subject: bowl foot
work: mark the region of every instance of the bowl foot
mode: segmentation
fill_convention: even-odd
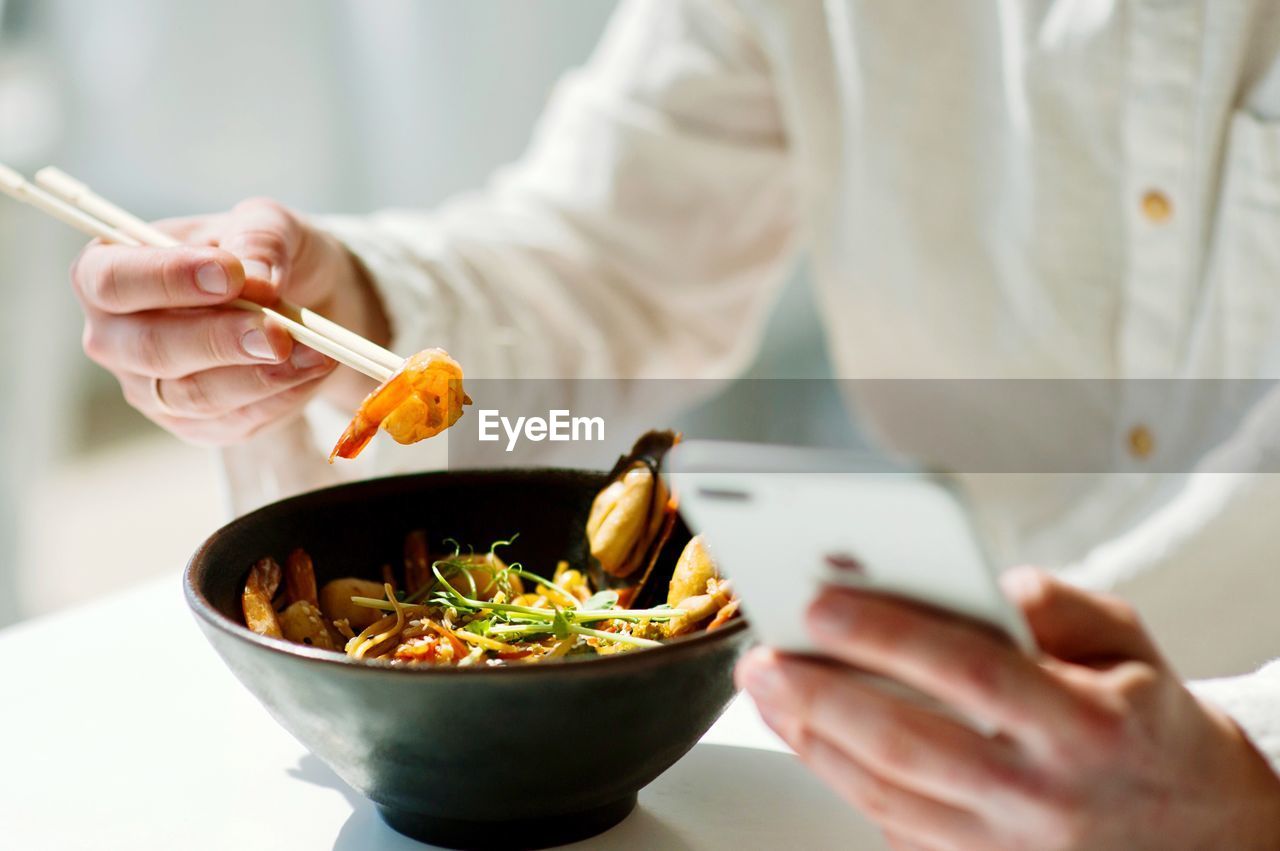
[[[603,806],[584,811],[508,821],[487,820],[481,821],[454,819],[432,816],[410,810],[378,806],[379,815],[393,829],[416,840],[446,848],[476,851],[483,849],[541,849],[582,840],[602,833],[622,821],[635,808],[637,795],[633,794]]]

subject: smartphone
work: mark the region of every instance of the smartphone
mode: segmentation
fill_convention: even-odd
[[[1005,598],[962,497],[943,477],[859,454],[814,449],[695,440],[679,444],[667,454],[663,468],[687,525],[705,538],[706,545],[741,599],[745,616],[763,642],[786,651],[814,653],[803,622],[807,608],[825,586],[842,586],[895,596],[987,625],[1029,653],[1035,646],[1021,612]]]

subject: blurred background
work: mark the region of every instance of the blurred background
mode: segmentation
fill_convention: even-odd
[[[28,174],[53,162],[140,216],[158,218],[223,209],[250,195],[266,195],[311,212],[363,212],[390,205],[431,206],[455,193],[480,187],[491,171],[519,155],[558,75],[588,56],[615,4],[604,0],[383,0],[376,4],[347,0],[221,0],[216,4],[163,0],[0,0],[0,160]],[[176,576],[196,544],[225,520],[213,457],[165,435],[123,402],[115,380],[82,355],[80,312],[69,290],[67,270],[84,240],[64,226],[0,197],[0,282],[5,362],[29,368],[0,370],[0,452],[0,624],[66,606],[154,576]],[[820,377],[828,374],[821,334],[802,274],[796,274],[750,376]],[[703,425],[739,416],[733,391],[688,416]]]
[[[0,0],[0,160],[28,173],[54,162],[140,216],[157,218],[223,209],[248,196],[267,195],[309,212],[364,212],[391,205],[429,206],[483,183],[492,170],[519,155],[558,75],[588,55],[615,5],[611,0],[379,0],[221,0],[215,3],[153,0]],[[169,438],[124,404],[114,380],[82,356],[80,311],[70,293],[67,269],[84,240],[58,223],[0,199],[0,392],[0,625],[88,600],[153,577],[174,583],[194,546],[226,519],[213,455]],[[1264,578],[1215,570],[1212,578],[1166,572],[1136,578],[1121,590],[1138,604],[1185,675],[1243,671],[1273,653],[1267,630],[1239,606],[1265,587]],[[822,334],[801,266],[787,286],[749,377],[829,378]],[[826,443],[849,427],[834,394],[815,394],[807,415],[771,424],[746,407],[734,387],[686,417],[694,431],[717,433],[726,421],[774,440]]]

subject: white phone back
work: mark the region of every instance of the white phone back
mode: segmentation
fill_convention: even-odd
[[[699,533],[742,599],[745,615],[763,642],[780,649],[812,652],[803,621],[807,609],[824,585],[844,585],[892,594],[986,623],[1007,634],[1020,647],[1029,650],[1034,646],[1020,613],[1005,598],[960,498],[938,478],[920,472],[888,470],[883,463],[820,450],[692,441],[674,447],[664,466],[686,522]]]

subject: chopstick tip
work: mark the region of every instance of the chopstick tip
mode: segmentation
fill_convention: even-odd
[[[17,171],[0,162],[0,186],[8,191],[15,192],[21,191],[27,183],[26,179]]]
[[[36,183],[55,192],[59,192],[64,195],[75,195],[87,191],[87,185],[81,182],[54,166],[47,166],[36,172],[34,179]]]

